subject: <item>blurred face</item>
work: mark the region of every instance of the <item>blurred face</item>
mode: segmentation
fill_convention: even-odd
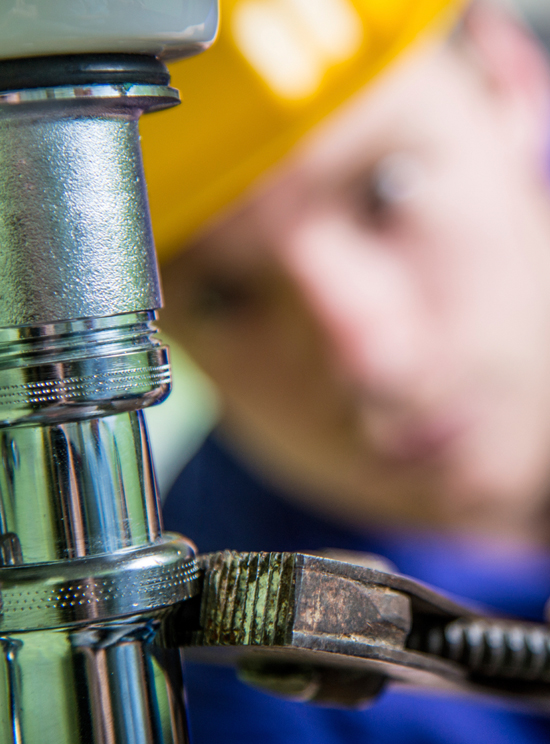
[[[315,509],[351,523],[412,523],[530,537],[545,529],[550,470],[550,222],[543,168],[543,122],[534,99],[513,90],[514,82],[496,83],[454,49],[429,48],[394,70],[372,89],[362,93],[310,135],[276,172],[272,172],[243,202],[209,231],[166,272],[167,326],[218,384],[225,400],[225,429],[232,443],[269,477]]]

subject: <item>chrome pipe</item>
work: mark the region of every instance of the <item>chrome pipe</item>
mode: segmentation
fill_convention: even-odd
[[[121,70],[117,67],[116,82],[61,84],[0,92],[0,645],[0,742],[8,744],[182,744],[187,741],[179,652],[161,651],[154,642],[163,616],[175,605],[198,593],[198,571],[191,545],[178,535],[163,535],[147,433],[141,409],[164,399],[171,388],[168,352],[158,340],[154,320],[161,296],[139,148],[138,118],[142,112],[178,103],[177,93],[166,84],[120,80]]]
[[[10,427],[0,430],[0,449],[3,466],[0,470],[0,545],[9,544],[8,550],[20,557],[3,563],[17,565],[85,558],[143,546],[158,541],[161,533],[153,470],[143,415],[139,411],[102,418],[43,426]]]

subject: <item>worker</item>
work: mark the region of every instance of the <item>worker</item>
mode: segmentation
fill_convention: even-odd
[[[402,572],[499,610],[541,621],[550,589],[550,196],[548,176],[550,77],[544,53],[520,22],[497,7],[481,1],[467,6],[416,0],[228,0],[222,7],[222,36],[212,52],[174,69],[184,102],[177,117],[146,121],[144,140],[155,228],[163,262],[167,310],[162,323],[218,385],[224,406],[221,425],[179,476],[165,506],[166,527],[188,534],[202,550],[315,550],[329,547],[377,552],[393,561]],[[191,726],[195,744],[394,742],[543,742],[550,737],[550,721],[529,712],[500,708],[489,701],[390,690],[366,711],[344,711],[306,706],[264,695],[239,683],[230,669],[188,666]]]

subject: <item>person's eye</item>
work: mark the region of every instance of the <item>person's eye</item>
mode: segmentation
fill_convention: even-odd
[[[236,316],[255,308],[258,301],[258,293],[250,284],[242,280],[223,277],[212,277],[204,279],[196,284],[190,292],[188,309],[194,317],[206,320],[219,320]]]
[[[404,214],[407,205],[416,195],[423,180],[423,169],[420,160],[409,154],[401,153],[394,153],[381,159],[371,168],[367,174],[357,180],[357,207],[360,219],[365,220],[376,229],[388,229],[396,226]]]

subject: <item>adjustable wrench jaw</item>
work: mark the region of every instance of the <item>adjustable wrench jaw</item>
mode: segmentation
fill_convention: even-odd
[[[343,560],[298,553],[236,553],[227,551],[199,557],[202,573],[201,595],[185,605],[185,614],[178,609],[166,615],[160,638],[165,645],[185,646],[186,656],[202,661],[235,666],[241,679],[262,689],[297,700],[352,706],[368,704],[388,683],[411,685],[470,694],[502,695],[550,710],[550,629],[545,626],[491,617],[480,608],[465,605],[423,584],[371,562],[372,568],[355,554]]]

